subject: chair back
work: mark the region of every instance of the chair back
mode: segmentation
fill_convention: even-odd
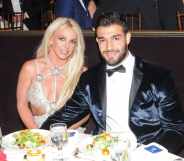
[[[178,27],[179,32],[180,31],[184,30],[184,12],[177,11],[177,17]]]
[[[134,14],[129,14],[123,15],[124,19],[125,19],[130,31],[139,30],[143,29],[142,28],[142,22],[141,13],[136,13]]]
[[[0,18],[0,30],[8,31],[23,30],[23,24],[24,16],[22,12],[14,12],[10,13],[2,14]]]

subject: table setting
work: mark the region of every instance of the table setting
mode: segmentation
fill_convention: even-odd
[[[162,160],[163,161],[184,161],[183,158],[170,153],[165,148],[160,145],[156,143],[151,143],[147,145],[138,145],[132,136],[127,132],[115,132],[117,133],[104,132],[100,134],[94,136],[81,132],[81,130],[73,130],[67,129],[65,124],[56,123],[56,124],[51,125],[50,130],[36,129],[27,129],[14,132],[2,137],[0,155],[0,161],[135,161],[139,160],[152,161]]]

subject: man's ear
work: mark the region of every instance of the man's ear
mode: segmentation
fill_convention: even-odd
[[[126,40],[128,46],[131,40],[131,34],[132,33],[128,32],[126,34]]]

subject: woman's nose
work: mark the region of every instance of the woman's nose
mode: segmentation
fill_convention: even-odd
[[[68,49],[70,48],[70,43],[69,42],[65,42],[65,49],[69,50]]]

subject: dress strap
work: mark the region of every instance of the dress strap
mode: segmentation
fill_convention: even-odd
[[[35,59],[34,64],[36,71],[36,80],[38,81],[42,81],[44,78],[42,74],[40,72],[38,64],[36,61]]]

